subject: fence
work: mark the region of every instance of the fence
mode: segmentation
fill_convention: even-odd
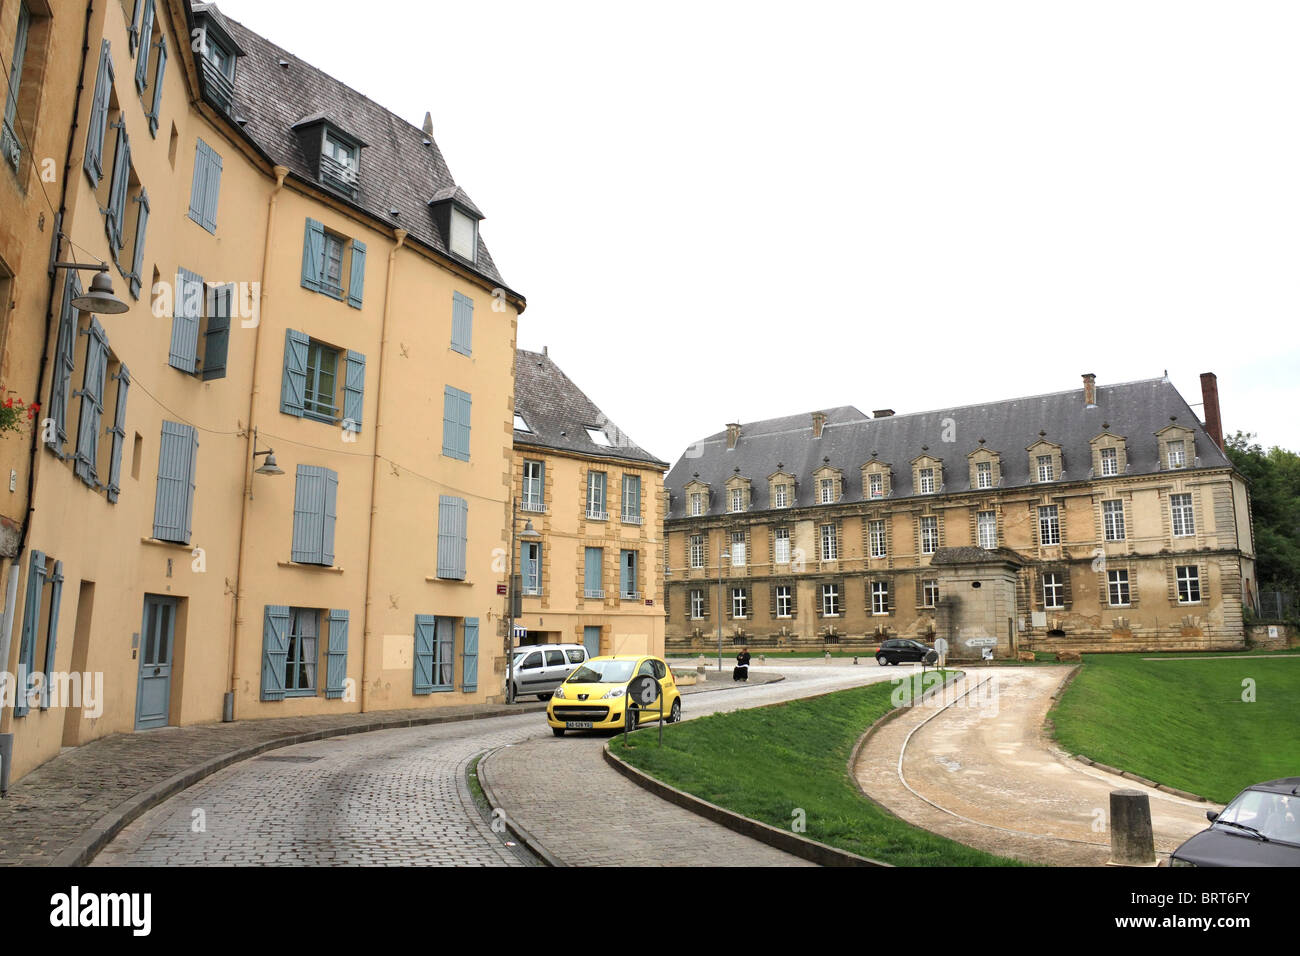
[[[1259,615],[1262,619],[1271,620],[1281,620],[1295,615],[1297,610],[1297,592],[1289,591],[1259,591]]]

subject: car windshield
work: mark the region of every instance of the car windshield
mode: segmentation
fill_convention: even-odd
[[[1230,829],[1239,830],[1244,827],[1257,832],[1267,839],[1300,844],[1300,796],[1296,796],[1255,790],[1248,790],[1242,794],[1222,812],[1214,823],[1227,825]]]
[[[568,679],[567,683],[579,684],[584,683],[624,683],[631,678],[636,662],[632,660],[591,660],[574,671]]]

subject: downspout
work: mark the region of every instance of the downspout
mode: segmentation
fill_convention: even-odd
[[[394,230],[395,245],[389,254],[381,328],[381,339],[377,372],[378,385],[376,393],[374,446],[372,456],[372,476],[370,492],[370,509],[367,540],[367,562],[364,589],[365,601],[363,615],[362,642],[362,668],[360,706],[361,713],[366,711],[368,646],[371,632],[371,582],[373,574],[376,549],[374,545],[375,520],[380,457],[381,417],[383,402],[389,321],[392,307],[393,289],[396,259],[408,235],[407,231],[399,228]]]
[[[228,689],[223,698],[223,722],[235,720],[234,705],[238,667],[238,649],[241,626],[241,608],[242,576],[250,494],[253,477],[254,449],[253,421],[258,392],[258,373],[262,320],[266,311],[268,265],[271,252],[278,198],[290,169],[278,164],[274,169],[276,180],[269,199],[257,309],[257,321],[254,334],[252,372],[246,439],[244,479],[241,489],[241,508],[230,640]]]
[[[94,5],[92,0],[87,3],[83,35],[82,55],[74,100],[74,107],[65,156],[64,174],[60,191],[59,209],[52,224],[55,233],[53,253],[50,260],[50,278],[44,339],[35,394],[38,400],[44,394],[51,336],[54,320],[58,271],[52,267],[58,256],[61,233],[66,212],[69,183],[73,178],[73,144],[77,134],[87,61],[90,49],[90,36]],[[43,428],[34,421],[29,454],[29,473],[27,483],[27,502],[14,555],[12,559],[6,584],[6,601],[3,621],[0,625],[0,672],[6,671],[11,648],[18,573],[34,510],[35,481]],[[5,716],[4,708],[0,707],[0,721]],[[5,725],[12,724],[12,713]]]

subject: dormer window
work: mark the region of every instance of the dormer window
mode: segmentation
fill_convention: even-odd
[[[197,49],[201,57],[202,85],[205,98],[214,106],[226,114],[231,114],[234,106],[234,83],[237,58],[245,55],[227,29],[224,19],[210,3],[195,8],[195,21],[201,33]]]
[[[459,209],[453,207],[451,211],[450,230],[450,251],[457,255],[473,262],[476,258],[477,240],[477,221]]]
[[[585,426],[585,430],[593,443],[603,447],[614,447],[603,430],[589,426]]]
[[[519,414],[515,412],[513,426],[514,430],[529,433],[531,433],[531,429],[528,426],[524,418]]]
[[[359,148],[356,144],[346,140],[327,128],[325,132],[321,155],[320,179],[323,183],[356,197],[358,183],[359,161]]]
[[[209,37],[206,44],[205,58],[215,70],[228,79],[233,80],[234,74],[235,59],[219,42]]]

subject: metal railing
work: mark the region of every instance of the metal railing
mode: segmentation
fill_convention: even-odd
[[[210,103],[229,115],[233,108],[233,83],[224,73],[209,60],[203,59],[202,66],[203,86],[206,96]]]
[[[1259,617],[1266,619],[1282,619],[1295,615],[1298,608],[1297,593],[1290,591],[1259,591]]]
[[[584,589],[584,598],[597,599],[602,599],[605,597],[605,593],[603,589]]]
[[[594,510],[589,507],[587,511],[587,518],[594,520],[608,520],[608,513],[604,510]]]
[[[320,178],[322,183],[356,198],[358,190],[358,176],[356,170],[332,158],[322,154],[320,160]]]

